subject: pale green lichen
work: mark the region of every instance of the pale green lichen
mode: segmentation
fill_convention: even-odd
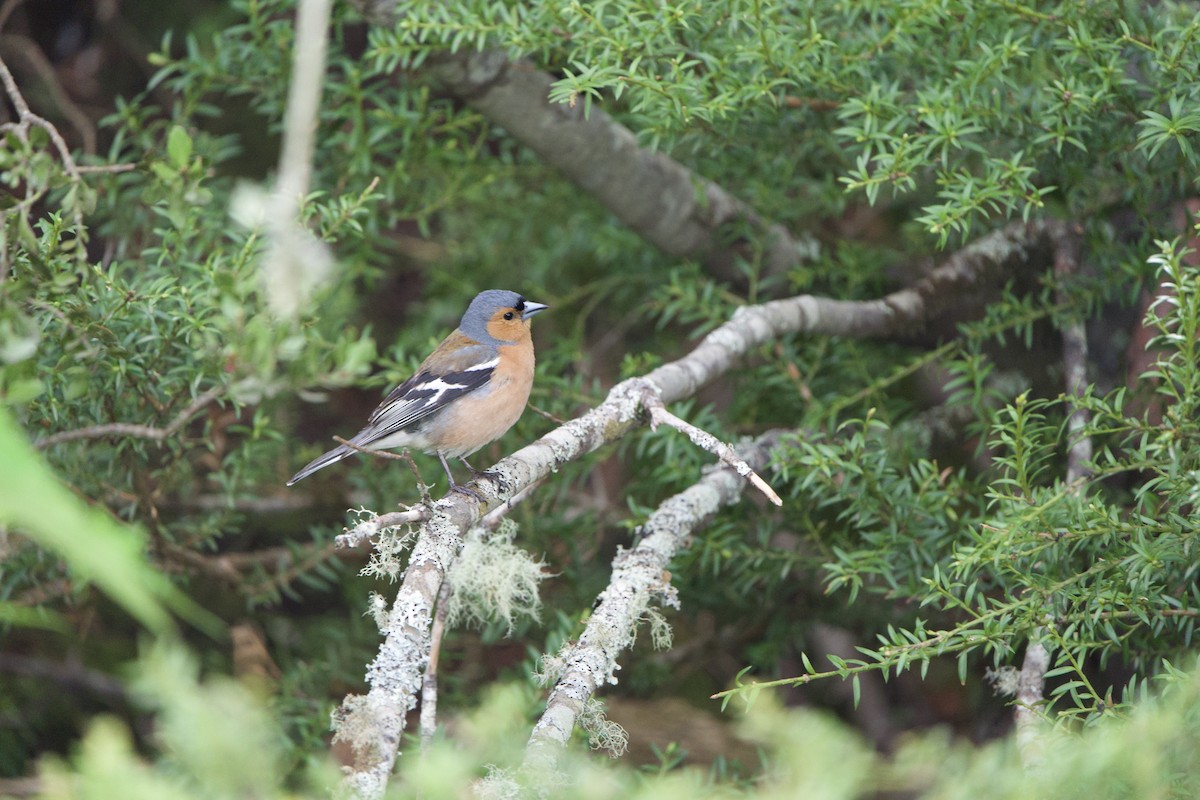
[[[518,528],[511,520],[504,520],[494,534],[475,527],[468,534],[462,550],[447,576],[453,591],[450,601],[448,621],[450,625],[468,624],[480,626],[491,621],[502,621],[511,633],[517,618],[528,617],[537,620],[540,612],[539,583],[550,575],[544,570],[546,564],[512,543]]]
[[[618,758],[626,752],[628,745],[628,735],[623,727],[604,716],[604,704],[594,698],[588,698],[578,718],[578,726],[588,734],[590,746],[594,749],[606,751],[613,758]]]

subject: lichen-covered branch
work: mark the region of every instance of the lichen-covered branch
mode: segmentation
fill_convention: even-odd
[[[382,798],[397,755],[407,713],[415,706],[431,650],[431,622],[440,588],[446,572],[461,546],[461,535],[455,521],[447,514],[444,500],[437,504],[414,545],[402,585],[390,609],[380,609],[376,616],[384,640],[374,661],[369,665],[366,678],[370,688],[366,696],[349,696],[333,714],[335,740],[351,743],[354,753],[354,763],[345,780],[349,793],[358,798]]]
[[[617,657],[633,644],[637,630],[652,602],[678,608],[678,600],[665,567],[684,546],[687,539],[722,507],[738,500],[746,483],[733,466],[714,469],[692,486],[662,503],[638,530],[635,547],[619,550],[614,562],[612,575],[579,639],[547,663],[546,673],[557,678],[544,712],[533,729],[527,752],[527,764],[544,767],[565,746],[586,704],[603,684],[616,684]],[[759,469],[768,461],[769,451],[779,434],[770,432],[740,450],[739,456],[752,468]]]
[[[1042,761],[1042,744],[1038,729],[1039,715],[1037,710],[1044,700],[1045,675],[1050,666],[1049,653],[1040,638],[1032,637],[1027,645],[1018,681],[1014,713],[1016,739],[1022,762],[1027,768],[1035,766]]]
[[[692,352],[645,375],[615,385],[602,403],[507,457],[488,470],[495,478],[475,485],[484,502],[454,492],[434,504],[419,533],[402,586],[390,610],[380,615],[385,640],[368,673],[369,695],[347,699],[338,717],[338,737],[352,744],[358,759],[347,781],[360,798],[381,798],[397,752],[406,713],[414,706],[429,653],[429,627],[438,589],[468,530],[487,511],[557,471],[563,465],[618,440],[647,421],[644,397],[656,394],[665,404],[685,399],[741,362],[755,347],[787,335],[801,333],[867,338],[893,335],[919,329],[925,320],[956,302],[969,290],[1017,270],[1031,260],[1034,251],[1048,250],[1048,238],[1061,228],[1056,222],[1046,221],[1008,225],[953,255],[916,284],[873,301],[843,301],[806,295],[740,308],[728,322],[709,333]]]
[[[408,510],[377,515],[370,512],[363,512],[366,518],[336,537],[335,542],[338,547],[352,548],[388,529],[426,520],[429,516],[429,510],[422,506],[417,506]]]

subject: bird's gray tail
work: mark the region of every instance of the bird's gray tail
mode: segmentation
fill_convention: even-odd
[[[321,469],[354,454],[356,451],[344,445],[340,445],[318,457],[303,468],[287,481],[287,486],[291,486],[308,476]]]

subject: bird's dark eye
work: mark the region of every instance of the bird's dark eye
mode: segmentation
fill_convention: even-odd
[[[504,319],[506,320],[510,320],[514,319],[514,312],[510,311],[509,311],[504,314]]]

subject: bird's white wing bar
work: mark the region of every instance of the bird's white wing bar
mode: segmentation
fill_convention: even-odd
[[[358,445],[367,446],[436,413],[455,400],[486,385],[499,362],[498,357],[466,369],[438,376],[427,373],[420,373],[395,392],[372,414],[366,427],[351,440]]]

